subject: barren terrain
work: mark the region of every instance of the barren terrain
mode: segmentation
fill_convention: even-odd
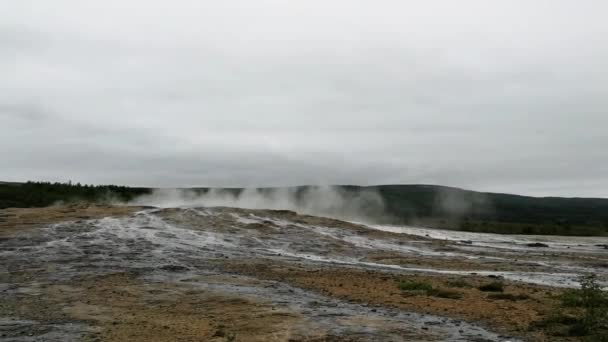
[[[7,209],[0,212],[0,339],[7,341],[541,341],[569,340],[565,337],[549,336],[534,325],[554,312],[557,295],[566,288],[575,286],[578,275],[595,272],[604,283],[608,276],[608,238],[509,236],[442,231],[410,227],[372,226],[282,211],[223,208],[176,208],[162,209],[135,207],[59,206],[39,209]],[[438,295],[401,289],[400,283],[421,282],[439,290]],[[477,289],[482,285],[498,281],[504,284],[507,299]]]

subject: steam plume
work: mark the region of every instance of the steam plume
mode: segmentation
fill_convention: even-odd
[[[376,221],[375,219],[384,216],[384,203],[381,196],[375,191],[370,190],[358,191],[348,191],[343,188],[334,186],[316,186],[310,187],[275,188],[223,189],[190,190],[180,189],[156,189],[151,194],[138,197],[129,204],[136,205],[146,205],[158,207],[231,207],[255,209],[291,210],[303,214],[366,222]]]

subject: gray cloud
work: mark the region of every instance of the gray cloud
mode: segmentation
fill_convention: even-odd
[[[125,1],[84,2],[24,0],[0,4],[0,153],[3,157],[0,180],[42,179],[158,186],[261,186],[311,184],[435,183],[483,190],[513,192],[536,195],[608,196],[608,160],[604,152],[608,144],[608,42],[608,24],[603,18],[608,6],[604,1],[499,2],[475,1],[413,3],[401,1],[310,1],[298,3],[287,1]]]

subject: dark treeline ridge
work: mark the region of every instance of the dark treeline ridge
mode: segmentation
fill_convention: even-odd
[[[430,185],[384,185],[364,188],[346,187],[352,191],[361,191],[361,189],[376,189],[384,200],[387,212],[400,223],[415,224],[437,228],[454,229],[477,232],[522,234],[561,235],[608,235],[608,199],[594,198],[531,197],[508,194],[478,192],[449,187]]]
[[[449,187],[430,185],[385,185],[365,187],[344,185],[336,187],[346,196],[353,195],[366,191],[378,193],[385,203],[386,215],[377,218],[378,223],[407,224],[447,229],[508,234],[601,235],[608,235],[608,199],[590,198],[532,197],[507,194],[478,192]],[[32,182],[22,183],[0,183],[0,208],[15,207],[40,207],[62,202],[84,201],[95,202],[107,202],[113,200],[128,201],[140,195],[150,193],[153,189],[106,185],[97,186],[66,183]],[[243,189],[233,188],[228,190],[238,195]],[[204,193],[209,188],[196,188],[192,191]],[[299,193],[305,192],[307,187],[297,187]],[[261,192],[272,191],[272,188],[260,188]]]
[[[0,209],[12,207],[19,207],[23,208],[32,207],[44,207],[59,203],[88,202],[97,202],[128,201],[140,195],[148,193],[152,190],[144,188],[136,188],[112,185],[83,185],[79,183],[74,184],[70,182],[66,183],[36,182],[29,182],[23,183],[0,183]]]
[[[608,235],[608,199],[592,198],[534,197],[507,194],[478,192],[451,187],[432,185],[395,185],[363,186],[342,185],[337,187],[347,198],[365,192],[378,193],[384,202],[386,216],[374,218],[377,223],[417,225],[436,228],[506,234],[571,235],[575,236],[586,235],[590,236]],[[309,186],[296,187],[296,194],[303,194]],[[277,188],[259,188],[261,192],[269,192]],[[238,195],[243,189],[228,189]],[[197,188],[204,193],[209,188]]]

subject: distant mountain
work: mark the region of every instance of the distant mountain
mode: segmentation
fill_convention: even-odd
[[[0,181],[0,185],[19,185],[24,183],[14,182],[8,182]]]
[[[356,191],[363,189],[374,189],[380,193],[385,202],[387,212],[403,223],[415,224],[417,223],[437,227],[489,232],[538,234],[595,235],[608,233],[608,199],[590,198],[534,197],[507,194],[478,192],[449,187],[429,185],[383,185],[368,188],[348,187]]]
[[[387,224],[402,224],[417,225],[438,228],[485,232],[529,234],[586,235],[608,235],[608,199],[589,198],[532,197],[507,194],[478,192],[450,187],[431,185],[384,185],[363,187],[359,186],[341,185],[333,187],[346,199],[357,198],[364,193],[375,193],[384,203],[384,209],[381,213],[376,212],[370,218],[373,222]],[[116,186],[92,186],[76,184],[46,183],[22,183],[0,182],[0,208],[15,207],[34,207],[47,206],[60,201],[103,201],[110,198],[125,201],[131,200],[141,195],[151,193],[153,189]],[[296,197],[301,196],[314,187],[302,186],[290,188],[296,192]],[[237,196],[245,191],[240,188],[222,189]],[[194,193],[206,194],[211,188],[191,188]],[[259,188],[260,193],[271,193],[283,188]]]

